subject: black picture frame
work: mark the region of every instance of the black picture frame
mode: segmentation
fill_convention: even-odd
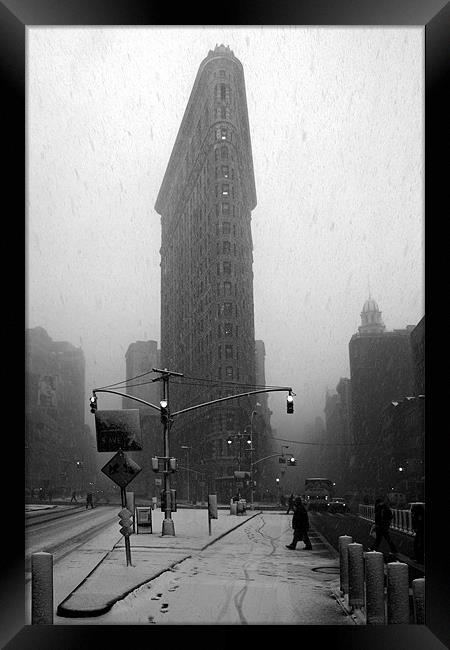
[[[426,339],[428,399],[426,413],[427,428],[426,443],[426,626],[385,626],[377,628],[318,626],[302,626],[293,630],[273,628],[270,637],[277,636],[280,643],[296,642],[352,649],[391,648],[413,650],[417,648],[432,650],[450,646],[449,583],[444,527],[448,516],[448,457],[444,452],[446,434],[437,421],[444,403],[443,385],[433,377],[440,366],[434,360],[440,341],[445,343],[441,309],[430,309],[435,296],[440,299],[439,281],[446,277],[444,243],[439,235],[441,225],[448,213],[448,122],[449,108],[445,92],[448,88],[448,65],[450,10],[447,0],[282,0],[278,2],[244,1],[205,9],[200,5],[185,4],[178,7],[148,0],[0,0],[0,64],[3,93],[3,149],[7,164],[3,198],[7,200],[8,231],[21,248],[15,258],[21,261],[22,244],[25,240],[24,215],[25,193],[25,34],[27,26],[48,25],[171,25],[175,16],[177,25],[252,25],[423,26],[425,31],[425,181],[427,331],[434,333]],[[138,626],[24,626],[24,561],[22,485],[19,469],[14,476],[14,488],[4,502],[2,562],[0,596],[0,638],[2,648],[92,648],[98,644],[111,647],[146,647],[158,637],[156,627]],[[11,307],[18,299],[16,273],[12,283],[9,265],[4,273],[5,290],[4,301],[9,307],[6,336],[14,338],[20,332],[19,317],[23,306]],[[15,421],[16,435],[8,438],[8,453],[21,460],[24,452],[20,426]],[[257,629],[224,627],[226,637],[249,641]],[[206,628],[193,630],[188,628],[182,631],[212,644],[219,630]],[[15,357],[15,365],[19,367],[16,391],[21,391],[22,370]],[[429,232],[438,229],[438,236],[430,241]],[[172,644],[172,629],[163,632]],[[267,634],[265,626],[255,626]]]

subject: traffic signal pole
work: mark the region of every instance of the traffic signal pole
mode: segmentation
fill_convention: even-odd
[[[162,535],[169,535],[174,536],[175,532],[174,523],[171,517],[171,508],[170,475],[169,467],[170,449],[169,433],[171,420],[170,421],[169,398],[169,383],[170,373],[164,369],[161,379],[163,383],[163,399],[167,404],[167,417],[164,418],[163,425],[164,451],[164,455],[166,459],[165,463],[164,480],[165,499],[166,503],[165,517],[162,523]]]
[[[183,374],[163,369],[152,368],[153,372],[161,373],[161,376],[152,381],[163,381],[163,398],[159,406],[155,405],[140,398],[135,397],[129,394],[109,389],[97,388],[93,389],[93,397],[90,398],[90,404],[91,412],[95,413],[97,409],[97,393],[108,393],[118,395],[136,401],[159,411],[161,415],[161,419],[163,426],[164,450],[165,461],[164,484],[164,489],[166,500],[165,516],[162,526],[162,535],[175,535],[174,523],[171,517],[172,506],[171,502],[169,461],[170,453],[170,427],[174,417],[197,409],[213,405],[221,402],[257,394],[281,391],[288,391],[289,397],[294,394],[291,387],[283,387],[260,389],[223,397],[179,410],[172,413],[170,412],[169,393],[169,384],[170,376],[174,376],[183,377]],[[290,402],[293,400],[288,400],[288,412],[292,412]]]

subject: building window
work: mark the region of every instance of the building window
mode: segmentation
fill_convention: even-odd
[[[224,302],[226,303],[223,303],[223,312],[225,317],[229,317],[232,316],[233,311],[232,307],[233,307],[232,303],[228,302]]]
[[[220,119],[224,119],[223,120],[227,119],[227,112],[225,107],[223,105],[220,109]]]
[[[219,76],[222,78],[226,77],[225,76],[225,70],[219,70]]]
[[[222,233],[225,235],[229,235],[231,231],[231,226],[230,222],[226,222],[226,221],[222,223]]]
[[[231,296],[231,291],[232,287],[231,282],[224,282],[224,295],[227,296]]]
[[[218,348],[218,358],[221,359],[221,345],[219,345]]]
[[[229,169],[228,165],[222,165],[222,174],[224,178],[228,179],[229,177]]]
[[[233,357],[233,349],[231,344],[227,344],[226,346],[225,344],[225,358],[228,359],[232,359]]]
[[[232,379],[233,377],[233,367],[231,366],[226,366],[226,376],[227,378]]]
[[[222,127],[220,130],[220,139],[223,140],[227,140],[228,136],[228,129]]]
[[[231,323],[225,323],[224,328],[224,332],[225,336],[232,336],[233,327]]]
[[[218,161],[219,159],[219,149],[215,149],[215,160]]]
[[[223,241],[223,253],[225,254],[229,254],[231,251],[231,245],[229,241]]]
[[[226,430],[230,430],[233,431],[234,429],[234,414],[232,413],[228,413],[226,417]]]
[[[225,100],[226,96],[226,88],[225,84],[220,84],[220,98],[221,100]]]
[[[230,212],[230,207],[229,203],[225,202],[223,202],[222,205],[222,214],[224,214],[228,215]]]
[[[224,261],[223,264],[223,270],[224,274],[230,275],[231,273],[231,262],[229,261]]]
[[[228,147],[224,146],[222,146],[221,149],[221,159],[224,160],[228,160],[229,156]]]
[[[229,184],[224,184],[223,182],[222,187],[222,196],[229,196]]]

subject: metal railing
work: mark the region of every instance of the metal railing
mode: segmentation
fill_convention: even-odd
[[[411,509],[392,509],[393,517],[391,524],[391,528],[413,535]],[[358,509],[360,516],[371,521],[375,521],[375,507],[372,505],[367,505],[359,504]]]

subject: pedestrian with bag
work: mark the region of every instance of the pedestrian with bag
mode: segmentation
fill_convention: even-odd
[[[395,555],[397,551],[396,547],[390,536],[389,529],[393,516],[388,497],[387,496],[383,498],[377,498],[375,504],[375,527],[376,539],[372,550],[377,551],[383,538],[385,539],[389,546],[391,553]]]
[[[312,550],[312,546],[308,535],[309,525],[309,517],[307,512],[300,497],[297,497],[294,502],[293,510],[294,509],[292,520],[292,527],[294,530],[293,539],[290,545],[286,545],[286,549],[295,550],[296,546],[299,541],[303,541],[305,545],[303,550]]]

